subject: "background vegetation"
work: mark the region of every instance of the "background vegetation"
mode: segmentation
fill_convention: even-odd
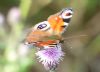
[[[0,0],[0,72],[46,72],[44,68],[42,66],[36,59],[34,55],[35,55],[34,48],[29,48],[23,44],[23,40],[24,40],[26,33],[27,35],[27,30],[37,23],[45,20],[51,15],[59,11],[64,8],[68,7],[72,7],[74,11],[74,15],[68,28],[64,35],[65,41],[64,45],[63,50],[66,54],[63,61],[59,64],[57,72],[100,72],[100,0]]]

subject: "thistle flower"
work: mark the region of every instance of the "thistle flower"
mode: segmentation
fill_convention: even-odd
[[[61,49],[61,45],[58,46],[53,48],[47,48],[43,50],[38,51],[36,54],[37,57],[38,55],[39,62],[41,62],[44,66],[46,70],[54,70],[58,67],[57,66],[62,59],[63,59],[64,53]]]
[[[0,14],[0,26],[3,26],[5,19],[3,14],[1,12]]]
[[[19,8],[15,7],[14,7],[10,9],[8,13],[7,19],[8,23],[13,24],[15,24],[19,22],[21,17],[21,13]]]

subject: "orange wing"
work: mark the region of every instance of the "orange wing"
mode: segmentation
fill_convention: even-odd
[[[60,36],[64,28],[62,27],[64,24],[62,17],[61,19],[56,13],[55,15],[51,15],[48,19],[49,24],[50,22],[51,27],[53,30],[55,35],[59,35]]]
[[[26,42],[30,43],[28,44],[33,43],[39,41],[43,41],[45,37],[47,37],[51,35],[46,32],[38,30],[35,31],[31,31],[26,38]]]
[[[52,40],[60,40],[61,38],[61,37],[54,35],[52,35],[44,31],[37,30],[35,31],[31,31],[26,38],[26,42],[29,44],[42,41],[43,43],[43,41]]]

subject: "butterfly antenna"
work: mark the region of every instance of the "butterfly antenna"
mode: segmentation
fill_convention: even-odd
[[[78,37],[84,37],[89,35],[80,35],[78,36],[71,36],[63,39],[65,40]]]

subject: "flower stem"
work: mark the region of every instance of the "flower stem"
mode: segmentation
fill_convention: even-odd
[[[31,6],[32,0],[21,0],[20,7],[22,14],[22,18],[25,20],[28,14],[29,10]]]

